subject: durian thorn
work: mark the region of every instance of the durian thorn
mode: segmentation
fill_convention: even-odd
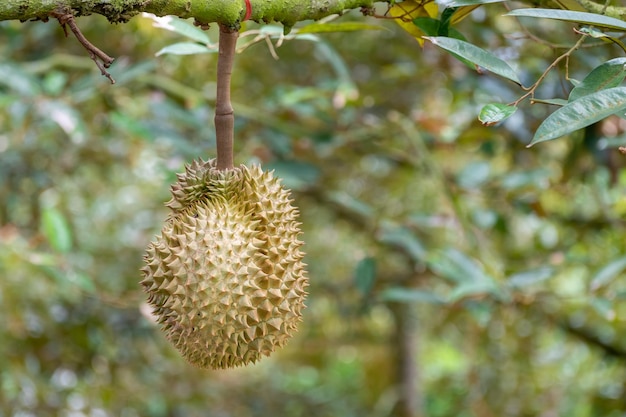
[[[230,98],[231,78],[237,40],[239,35],[238,30],[232,28],[225,25],[220,25],[217,71],[217,84],[216,99],[215,120],[217,155],[217,170],[228,170],[233,169],[234,165],[233,149],[234,135],[234,112]]]

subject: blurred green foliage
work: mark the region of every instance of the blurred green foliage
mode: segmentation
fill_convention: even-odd
[[[110,70],[118,83],[111,87],[73,38],[66,39],[56,22],[0,23],[0,315],[0,416],[382,416],[399,415],[395,347],[401,337],[396,324],[411,314],[418,343],[410,362],[419,370],[415,393],[428,417],[519,416],[618,417],[626,413],[626,282],[624,278],[626,178],[622,156],[616,151],[626,126],[615,117],[561,140],[524,148],[548,110],[544,107],[526,108],[495,129],[482,126],[475,118],[480,108],[499,96],[504,103],[516,97],[515,85],[494,77],[477,74],[427,43],[424,49],[390,22],[369,20],[390,30],[318,35],[322,41],[290,40],[276,48],[276,61],[264,41],[250,46],[237,59],[233,83],[238,163],[260,162],[285,180],[301,210],[311,284],[304,323],[287,348],[249,368],[207,373],[190,367],[170,347],[151,320],[138,284],[143,250],[165,219],[169,185],[187,161],[214,156],[213,107],[216,54],[154,56],[160,49],[184,39],[154,26],[149,18],[137,17],[126,25],[112,26],[97,16],[77,20],[89,40],[118,59]],[[562,44],[576,41],[565,23],[537,21],[523,29],[497,5],[480,9],[458,27],[473,42],[484,45],[523,71],[523,83],[533,82],[553,59],[553,48],[527,39],[524,29],[547,41]],[[614,45],[582,50],[569,64],[569,75],[579,79],[619,52]],[[539,91],[551,97],[560,92],[563,84],[552,74]],[[356,14],[341,19],[364,20]]]

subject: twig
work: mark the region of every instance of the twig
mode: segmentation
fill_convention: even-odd
[[[69,13],[60,13],[56,12],[51,15],[56,18],[57,18],[65,33],[66,37],[68,36],[67,25],[81,44],[87,51],[90,57],[95,63],[100,70],[102,75],[106,77],[110,80],[111,84],[115,84],[115,81],[111,75],[106,69],[110,67],[114,60],[115,59],[109,56],[86,39],[86,38],[82,33],[76,23],[73,15]]]
[[[587,37],[586,35],[582,35],[575,45],[573,46],[567,51],[555,59],[542,74],[533,85],[527,88],[527,92],[509,105],[516,106],[525,99],[530,96],[532,101],[536,90],[552,69],[553,69],[565,58],[567,67],[569,63],[569,58],[571,54],[578,50]]]
[[[214,122],[215,122],[217,154],[217,169],[222,170],[232,169],[234,164],[233,148],[234,136],[234,111],[231,103],[230,94],[231,80],[233,64],[236,50],[236,45],[239,34],[238,30],[228,27],[224,25],[220,25],[218,58],[217,71],[216,105]]]

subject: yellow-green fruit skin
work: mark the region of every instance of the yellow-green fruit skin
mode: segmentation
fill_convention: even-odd
[[[291,203],[290,194],[270,172],[263,172],[259,166],[248,168],[243,165],[224,172],[216,169],[214,160],[199,160],[186,167],[186,173],[178,175],[178,181],[172,187],[172,198],[167,204],[172,211],[160,233],[147,248],[142,284],[155,315],[167,337],[189,362],[201,368],[221,369],[253,363],[285,344],[301,320],[308,283],[301,245],[298,211]]]

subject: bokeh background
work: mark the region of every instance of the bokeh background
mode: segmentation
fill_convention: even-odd
[[[626,176],[624,158],[615,148],[624,142],[625,121],[614,117],[564,139],[525,148],[538,124],[553,109],[525,103],[515,116],[498,127],[483,127],[475,118],[481,106],[491,101],[511,102],[524,93],[518,86],[489,74],[479,74],[428,43],[423,48],[391,21],[348,13],[338,21],[370,22],[383,30],[320,34],[317,40],[288,40],[275,49],[277,60],[263,38],[237,56],[233,82],[237,163],[260,163],[284,179],[301,211],[311,286],[303,323],[286,348],[250,367],[224,371],[202,371],[189,366],[171,347],[152,320],[139,285],[143,250],[165,220],[169,186],[188,161],[214,156],[213,114],[216,54],[154,56],[163,47],[186,39],[154,26],[151,18],[138,16],[125,25],[111,25],[100,15],[76,20],[89,40],[117,59],[110,71],[118,83],[110,85],[73,37],[66,38],[57,22],[1,22],[0,32],[0,416],[134,417],[255,416],[359,417],[626,416],[626,257],[625,250]],[[457,27],[467,38],[509,61],[529,86],[575,38],[568,24],[505,18],[502,4],[478,9]],[[541,98],[565,97],[572,84],[565,77],[580,79],[597,65],[624,52],[611,45],[582,49],[548,76],[536,95]],[[216,42],[216,27],[208,32]],[[244,30],[260,30],[251,23]]]

